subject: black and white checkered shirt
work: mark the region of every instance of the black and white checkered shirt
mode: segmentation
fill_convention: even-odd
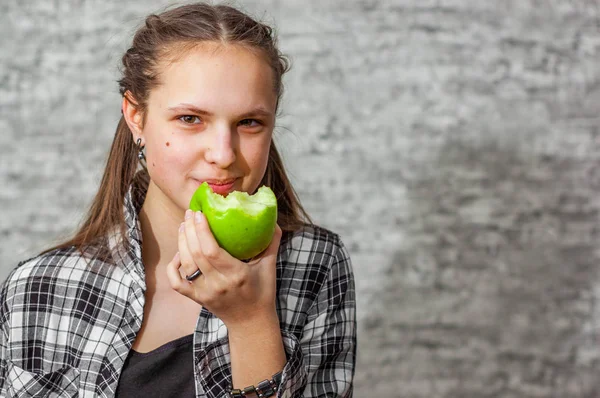
[[[146,191],[131,186],[124,207],[131,249],[127,252],[113,234],[107,242],[113,261],[103,261],[98,258],[85,258],[75,248],[61,249],[22,262],[12,271],[0,290],[0,396],[105,397],[114,396],[124,363],[141,326],[145,299],[145,276],[141,258],[141,231],[138,216]],[[351,260],[338,235],[319,227],[307,227],[281,243],[277,264],[278,311],[287,360],[278,397],[351,397],[356,353],[355,292]],[[203,308],[193,335],[195,387],[197,397],[227,397],[232,382],[227,330],[223,322]]]

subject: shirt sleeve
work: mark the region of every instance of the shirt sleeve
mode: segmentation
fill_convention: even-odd
[[[0,287],[0,397],[4,397],[7,396],[7,390],[8,386],[7,384],[8,350],[7,321],[6,305],[5,284],[4,282]]]
[[[352,397],[356,357],[356,316],[355,285],[351,261],[347,250],[341,241],[338,241],[337,249],[325,280],[315,301],[308,312],[307,320],[300,341],[293,334],[283,334],[283,340],[288,358],[283,374],[281,387],[276,397],[310,398],[315,397],[329,397],[340,398]]]

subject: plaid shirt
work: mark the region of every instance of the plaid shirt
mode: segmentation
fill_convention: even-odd
[[[117,233],[110,234],[106,246],[110,250],[112,261],[102,261],[97,257],[85,258],[75,248],[59,249],[22,262],[11,272],[0,290],[0,396],[114,397],[123,366],[142,323],[146,287],[141,255],[141,229],[138,217],[146,192],[132,184],[126,197],[124,209],[131,247],[128,251],[119,242]],[[277,261],[277,308],[287,360],[278,397],[351,397],[356,351],[355,293],[352,266],[348,253],[338,235],[319,227],[311,226],[295,233],[288,239],[282,240]],[[223,322],[207,310],[202,308],[193,337],[195,388],[197,397],[227,397],[232,381],[227,329]]]

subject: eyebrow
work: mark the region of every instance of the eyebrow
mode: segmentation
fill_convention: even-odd
[[[175,106],[167,108],[168,111],[177,112],[189,112],[204,116],[214,116],[213,113],[206,110],[201,109],[194,105],[186,103],[182,103]],[[255,108],[238,116],[238,117],[243,118],[248,118],[254,116],[260,116],[268,118],[272,117],[272,113],[262,106],[259,106]]]

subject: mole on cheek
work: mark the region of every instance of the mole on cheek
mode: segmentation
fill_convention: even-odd
[[[155,165],[154,161],[152,165],[153,165],[153,168]]]
[[[166,145],[167,147],[171,145],[170,144],[169,142],[166,142]]]

